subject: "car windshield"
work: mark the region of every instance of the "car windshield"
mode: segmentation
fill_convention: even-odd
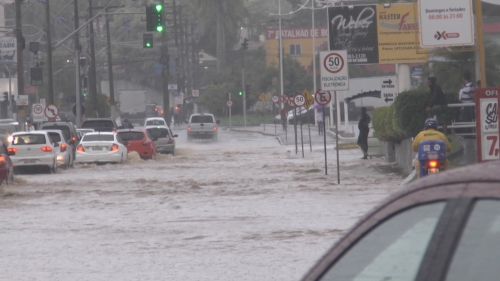
[[[144,137],[144,133],[142,132],[120,132],[119,135],[122,139],[123,140],[142,140]]]
[[[12,144],[15,145],[27,145],[42,144],[46,144],[46,140],[45,135],[39,134],[25,134],[23,135],[17,135],[13,137]]]
[[[51,126],[43,126],[43,130],[61,130],[63,134],[66,139],[71,139],[71,135],[69,127],[65,126],[49,125]]]
[[[196,115],[191,117],[191,123],[214,123],[213,118],[212,116],[208,115]]]
[[[88,121],[84,121],[82,125],[82,128],[114,128],[115,126],[112,120],[88,120]]]
[[[148,133],[154,138],[165,138],[169,137],[169,133],[167,129],[165,128],[149,128],[151,129],[147,129]]]
[[[148,120],[146,123],[146,125],[165,125],[165,122],[162,120]]]
[[[83,137],[82,142],[89,142],[106,141],[114,141],[114,137],[113,135],[105,134],[88,134]]]
[[[58,143],[62,141],[61,136],[59,133],[51,132],[48,133],[52,143]]]

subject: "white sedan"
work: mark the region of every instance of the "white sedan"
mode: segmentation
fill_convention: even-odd
[[[127,159],[127,149],[118,135],[110,132],[95,132],[85,134],[78,145],[76,153],[75,163],[120,163]]]
[[[59,167],[70,168],[68,167],[73,167],[73,161],[74,163],[73,154],[71,148],[64,136],[61,130],[44,130],[42,131],[48,132],[50,138],[53,143],[58,143],[60,148],[56,149],[57,157],[57,163]]]
[[[8,147],[8,153],[15,168],[20,167],[44,166],[49,168],[49,171],[55,173],[57,170],[57,155],[59,151],[59,145],[57,142],[53,142],[50,137],[48,132],[44,131],[32,131],[30,132],[17,132],[12,135],[10,143]]]

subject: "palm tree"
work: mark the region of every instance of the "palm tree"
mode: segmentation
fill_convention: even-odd
[[[245,8],[243,4],[243,0],[197,0],[198,8],[198,14],[202,21],[205,29],[205,34],[213,33],[215,27],[216,39],[217,70],[219,73],[225,64],[226,46],[228,42],[234,42],[236,38],[237,32],[241,24],[246,13]],[[226,39],[228,34],[233,37],[231,41]]]

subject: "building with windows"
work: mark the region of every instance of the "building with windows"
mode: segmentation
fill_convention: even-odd
[[[309,70],[312,64],[313,54],[313,49],[312,42],[313,32],[312,28],[282,28],[282,42],[284,51],[283,54],[284,57],[289,56],[299,61],[302,66]],[[265,38],[266,36],[266,43],[267,65],[270,66],[274,65],[275,67],[279,66],[279,28],[270,28],[266,30]],[[317,54],[319,51],[328,49],[328,27],[319,27],[315,29],[315,53]]]

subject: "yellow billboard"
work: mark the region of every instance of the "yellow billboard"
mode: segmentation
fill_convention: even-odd
[[[386,64],[409,63],[424,62],[428,61],[428,55],[424,54],[417,54],[417,46],[420,45],[416,41],[417,37],[415,33],[418,32],[418,24],[415,11],[413,4],[391,4],[388,8],[383,5],[377,5],[377,13],[379,56],[379,64]]]

